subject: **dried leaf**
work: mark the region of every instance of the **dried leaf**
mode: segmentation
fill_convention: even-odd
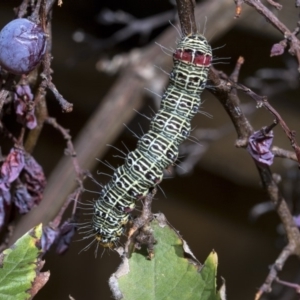
[[[274,155],[271,151],[270,149],[273,141],[274,135],[272,130],[268,133],[266,133],[263,128],[262,130],[257,131],[252,134],[249,139],[249,142],[247,147],[247,151],[249,152],[253,159],[260,163],[267,165],[272,165],[274,157]]]
[[[25,153],[23,149],[17,147],[13,147],[8,155],[5,159],[1,167],[0,172],[0,189],[8,191],[12,182],[18,178],[25,165]]]
[[[73,223],[68,220],[69,221],[65,221],[60,227],[60,231],[56,243],[57,241],[57,247],[56,252],[59,254],[64,254],[68,249],[72,239],[76,231],[76,227],[74,223]]]
[[[17,121],[23,125],[30,129],[34,129],[37,125],[37,123],[36,118],[34,113],[35,111],[35,105],[33,101],[33,95],[32,93],[29,85],[18,85],[14,96],[14,101],[15,111],[17,115]]]

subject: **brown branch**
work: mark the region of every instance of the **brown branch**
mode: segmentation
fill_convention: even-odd
[[[273,178],[272,174],[269,167],[259,164],[255,164],[258,170],[261,177],[262,183],[264,187],[268,193],[270,199],[275,206],[275,208],[278,214],[285,229],[289,244],[297,244],[297,249],[295,249],[295,254],[300,255],[300,233],[298,228],[295,223],[292,215],[290,211],[286,202],[280,192],[277,184]]]
[[[68,113],[72,111],[73,109],[73,104],[68,102],[59,92],[54,84],[53,85],[52,79],[51,72],[52,74],[51,65],[51,55],[50,53],[46,53],[44,57],[43,62],[44,69],[42,74],[41,75],[44,80],[43,80],[41,85],[43,88],[47,88],[51,90],[55,97],[58,101],[62,108],[62,111]]]
[[[23,0],[21,4],[18,8],[15,9],[15,13],[17,14],[18,18],[24,18],[27,13],[27,9],[29,5],[30,0]]]
[[[296,291],[297,294],[300,294],[300,285],[298,284],[287,282],[288,281],[283,281],[278,278],[274,279],[276,280],[276,282],[282,285],[292,288]]]
[[[259,13],[265,17],[268,22],[269,22],[284,35],[285,40],[288,42],[290,49],[289,48],[289,53],[297,58],[298,64],[299,65],[298,70],[300,73],[300,42],[297,38],[296,36],[299,32],[299,28],[298,27],[292,32],[270,11],[267,7],[262,4],[260,0],[244,0],[242,1],[254,8]]]
[[[251,125],[246,117],[242,112],[239,106],[240,101],[236,93],[232,87],[232,84],[227,80],[227,76],[221,72],[219,72],[215,69],[211,68],[208,75],[208,84],[215,87],[209,90],[220,102],[225,110],[228,114],[236,130],[239,139],[235,142],[237,147],[246,147],[248,143],[249,136],[253,133],[253,129]],[[224,79],[219,78],[220,73]]]
[[[289,128],[286,123],[278,112],[272,106],[268,101],[267,97],[258,95],[250,89],[241,84],[237,84],[236,86],[237,88],[242,90],[247,94],[253,99],[256,101],[258,107],[262,107],[262,106],[267,109],[270,113],[274,115],[276,119],[276,122],[278,122],[284,131],[286,135],[290,141],[291,145],[293,148],[297,157],[299,163],[300,165],[300,148],[297,143],[295,138],[296,132],[293,130],[289,129]]]
[[[44,123],[47,117],[48,117],[48,113],[46,101],[46,97],[45,99],[46,93],[44,89],[45,88],[39,87],[35,97],[34,101],[36,105],[36,109],[35,112],[37,120],[37,125],[33,130],[29,131],[26,141],[24,145],[25,150],[29,153],[32,153],[37,143],[39,137],[43,128]]]
[[[53,6],[57,0],[47,0],[46,5],[46,7],[45,12],[47,16],[52,10]],[[61,6],[62,5],[62,1],[60,0],[58,0],[58,6]]]
[[[243,0],[243,2],[254,8],[255,8],[255,10],[266,18],[266,20],[270,23],[282,33],[285,35],[286,34],[291,34],[290,30],[269,10],[266,6],[262,4],[260,0]]]
[[[262,100],[266,98],[257,95],[249,89],[241,85],[234,82],[224,74],[213,69],[211,69],[209,75],[210,82],[215,87],[211,91],[218,99],[230,117],[234,125],[238,135],[238,140],[236,144],[239,146],[246,146],[248,142],[248,139],[253,130],[250,124],[239,107],[239,100],[237,94],[232,92],[233,89],[241,89],[240,86],[250,96],[258,101],[262,106],[266,102]],[[300,256],[300,234],[299,230],[295,224],[291,213],[286,202],[282,196],[276,183],[273,178],[269,167],[262,165],[256,164],[260,176],[264,187],[268,194],[270,199],[274,205],[284,227],[288,238],[288,244],[282,254],[277,261],[279,261],[280,265],[275,263],[276,267],[280,266],[281,269],[286,259],[293,254]],[[272,268],[267,278],[265,283],[257,294],[255,299],[259,299],[263,292],[269,292],[271,288],[271,285],[278,274]],[[285,123],[277,112],[269,105],[267,107],[272,113],[275,113],[280,123],[285,129],[285,131],[290,132]],[[233,71],[234,79],[237,72]]]
[[[295,153],[295,152],[290,151],[283,149],[280,148],[276,146],[273,146],[271,150],[273,154],[277,157],[283,158],[287,158],[292,160],[298,162],[297,157]]]
[[[45,122],[49,124],[59,131],[67,142],[67,149],[65,150],[65,154],[69,156],[71,156],[73,164],[77,177],[77,181],[80,187],[83,189],[82,177],[83,177],[84,172],[82,171],[78,162],[76,152],[72,142],[72,138],[68,130],[59,125],[55,119],[53,118],[48,117]]]
[[[283,250],[276,261],[274,265],[271,269],[264,283],[260,288],[255,297],[255,300],[259,300],[263,293],[269,293],[273,282],[276,278],[278,273],[283,267],[286,261],[291,255],[295,255],[300,256],[300,233],[298,228],[295,223],[292,215],[290,211],[286,202],[282,196],[269,168],[260,164],[255,164],[258,170],[264,187],[268,194],[272,202],[275,206],[276,211],[280,218],[286,232],[288,240],[288,244]]]
[[[281,10],[282,9],[282,5],[272,0],[267,0],[269,4],[276,8],[277,10]]]
[[[293,254],[300,256],[300,233],[294,221],[286,202],[283,198],[268,166],[255,163],[261,178],[264,187],[268,194],[270,199],[274,205],[286,231],[288,239],[288,244],[283,251],[272,268],[264,284],[260,289],[255,298],[259,299],[262,293],[270,291],[272,283],[277,276],[277,272],[282,269],[283,266],[288,257]],[[228,79],[226,75],[211,68],[209,75],[210,82],[214,87],[211,91],[219,100],[230,117],[236,129],[238,136],[237,146],[246,146],[248,142],[248,139],[253,130],[250,124],[239,107],[240,102],[237,93],[237,82],[241,66],[244,62],[243,58],[239,58],[233,72]],[[292,145],[296,151],[297,157],[300,157],[298,149],[299,149],[294,139],[294,135],[289,129],[281,117],[273,107],[267,102],[265,97],[257,97],[250,89],[246,89],[243,85],[245,91],[254,98],[259,99],[257,103],[261,103],[272,113],[273,113],[291,141]],[[182,22],[186,21],[189,17],[184,17]],[[276,122],[269,127],[271,128],[275,126]]]
[[[290,244],[284,248],[278,257],[273,265],[271,266],[270,271],[264,283],[259,289],[255,296],[255,300],[259,300],[264,293],[268,293],[271,292],[272,288],[271,289],[272,284],[277,278],[278,272],[281,271],[285,263],[289,257],[293,254],[294,254],[294,244],[292,247]]]
[[[56,216],[55,219],[50,222],[49,221],[49,226],[53,229],[58,229],[59,227],[64,213],[72,201],[74,201],[74,203],[78,203],[78,200],[83,191],[82,187],[78,187],[72,194],[70,194],[64,204],[60,209],[60,210]],[[75,212],[74,208],[73,211],[72,215],[74,216]],[[76,207],[76,205],[73,206]]]
[[[192,34],[197,32],[197,30],[194,12],[195,6],[195,0],[176,0],[178,13],[180,22],[181,28],[183,35],[187,35]]]
[[[142,212],[140,216],[134,220],[132,225],[128,233],[128,240],[125,245],[124,250],[127,256],[130,256],[133,249],[134,248],[140,249],[141,245],[146,245],[149,254],[148,258],[150,259],[154,256],[153,247],[155,243],[155,239],[154,239],[152,231],[149,226],[149,224],[153,219],[153,215],[151,209],[152,201],[157,191],[155,187],[151,192],[150,191],[144,200]]]

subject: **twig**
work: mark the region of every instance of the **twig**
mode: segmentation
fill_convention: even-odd
[[[300,294],[300,285],[298,284],[287,282],[288,281],[283,281],[278,278],[274,279],[276,280],[276,282],[285,286],[292,288],[296,291],[297,294]]]
[[[289,245],[284,248],[275,262],[272,266],[271,265],[270,271],[264,283],[256,294],[255,296],[255,300],[259,300],[263,294],[263,293],[267,293],[271,292],[272,288],[271,287],[273,282],[277,279],[277,275],[279,271],[281,271],[285,263],[289,257],[293,254],[294,254],[295,249],[293,246]]]
[[[108,38],[100,40],[93,37],[89,36],[83,41],[85,41],[92,44],[93,51],[97,51],[105,49],[110,48],[118,43],[128,39],[132,36],[136,34],[140,34],[145,39],[153,30],[166,24],[171,20],[173,20],[175,15],[175,10],[174,9],[152,16],[141,19],[137,19],[132,17],[126,22],[126,26],[118,31]],[[103,19],[105,18],[105,14],[113,15],[113,12],[106,10],[103,14]]]
[[[277,10],[281,10],[282,9],[282,5],[272,0],[267,0],[270,5],[274,6]]]
[[[244,2],[250,6],[251,6],[256,9],[257,12],[264,16],[267,20],[269,22],[283,34],[285,39],[289,45],[290,49],[289,48],[289,53],[294,56],[296,56],[298,63],[298,70],[300,73],[300,42],[297,38],[296,36],[299,32],[299,28],[298,27],[292,32],[266,7],[262,4],[260,0],[245,0],[241,1]],[[238,0],[239,4],[240,6],[240,0],[239,2]]]
[[[81,169],[78,162],[76,152],[72,142],[72,138],[69,133],[69,130],[66,129],[59,125],[55,119],[53,118],[48,117],[45,121],[59,131],[67,142],[67,149],[65,150],[65,154],[69,156],[71,156],[74,168],[76,172],[77,176],[77,181],[81,188],[83,188],[82,180],[82,176],[84,173]]]
[[[68,102],[59,92],[53,83],[51,73],[52,73],[51,66],[51,55],[50,53],[46,53],[43,60],[44,70],[42,74],[41,75],[44,80],[42,81],[41,86],[44,88],[49,88],[52,92],[60,104],[62,108],[63,112],[67,112],[68,113],[72,111],[73,109],[73,104]]]
[[[57,0],[47,0],[46,6],[46,10],[45,12],[47,16],[52,10],[52,8],[55,2],[57,2]],[[61,6],[62,4],[62,0],[58,0],[58,6]]]
[[[298,162],[297,157],[295,153],[295,152],[290,151],[283,149],[280,148],[276,146],[273,146],[271,150],[272,152],[276,157],[287,158],[292,160]]]
[[[281,31],[284,35],[287,33],[291,33],[289,29],[269,10],[266,6],[262,4],[260,0],[241,0],[243,1],[238,1],[240,5],[243,2],[256,9],[256,11],[262,15],[276,28]]]
[[[239,146],[244,146],[247,144],[249,136],[253,131],[252,127],[238,106],[239,101],[237,95],[234,96],[229,87],[233,87],[238,88],[242,86],[244,90],[251,96],[256,99],[260,99],[258,103],[264,104],[263,99],[266,99],[257,95],[249,89],[240,84],[236,84],[228,78],[226,80],[226,75],[222,73],[221,75],[223,79],[217,77],[217,73],[213,68],[208,76],[215,87],[211,92],[217,97],[229,115],[236,129],[239,138],[237,144]],[[298,229],[295,224],[292,216],[286,202],[280,193],[277,185],[272,176],[270,169],[266,166],[256,164],[259,173],[264,187],[268,194],[270,199],[275,206],[277,212],[283,224],[288,238],[289,243],[286,248],[290,251],[284,251],[284,254],[290,253],[289,255],[295,254],[299,256],[300,254],[300,234]],[[267,278],[268,281],[261,287],[260,291],[257,295],[258,298],[264,292],[269,292],[272,282],[277,275],[273,276],[274,270],[273,268]],[[269,105],[267,107],[271,112],[276,114],[281,125],[289,132],[285,123],[277,112]]]
[[[138,218],[134,219],[133,224],[129,230],[128,235],[128,240],[125,245],[124,249],[126,254],[130,257],[131,251],[131,246],[134,245],[134,248],[140,249],[140,245],[146,245],[149,255],[149,260],[154,256],[153,249],[153,245],[155,244],[155,240],[148,224],[153,220],[153,215],[151,209],[152,201],[155,195],[157,190],[154,188],[151,192],[150,191],[144,200],[142,212]]]
[[[208,75],[209,84],[215,87],[209,90],[221,103],[231,119],[236,130],[238,137],[236,144],[237,147],[246,147],[248,143],[248,139],[254,130],[248,120],[242,112],[239,106],[240,101],[237,95],[232,89],[232,84],[227,80],[221,79],[219,75],[220,74],[215,68],[211,68]]]
[[[258,101],[262,105],[266,104],[265,97],[260,97],[249,89],[240,84],[236,84],[223,73],[219,73],[223,79],[219,78],[217,71],[212,68],[209,74],[210,83],[215,87],[211,91],[219,100],[229,115],[233,123],[238,134],[237,146],[243,146],[247,145],[249,136],[253,131],[251,126],[239,107],[239,103],[238,96],[232,93],[232,87],[240,89],[242,88],[249,95]],[[277,212],[284,226],[288,239],[288,244],[283,253],[279,258],[279,262],[282,263],[281,268],[288,257],[293,254],[300,256],[300,233],[294,222],[293,218],[285,200],[282,196],[277,185],[272,176],[270,169],[266,166],[256,164],[259,173],[264,187],[268,194],[270,199],[275,206]],[[288,128],[278,113],[269,104],[265,107],[274,114],[288,136],[295,150],[299,149],[293,138],[294,136]],[[269,292],[271,288],[271,285],[277,275],[274,277],[274,269],[272,269],[265,284],[261,287],[260,291],[257,295],[256,299],[259,299],[263,292]],[[283,256],[286,259],[282,259]]]
[[[24,145],[25,150],[29,153],[32,153],[37,143],[39,137],[43,128],[44,123],[47,117],[48,117],[48,113],[46,101],[46,97],[45,99],[46,93],[44,89],[45,88],[39,87],[34,100],[36,106],[36,110],[35,110],[37,121],[37,125],[33,130],[29,131],[26,141]]]
[[[196,25],[194,12],[195,6],[195,0],[176,0],[178,13],[180,22],[181,28],[183,35],[187,35],[198,32],[197,31],[197,27]]]
[[[70,194],[53,221],[49,222],[49,226],[53,229],[58,229],[58,228],[60,225],[63,215],[65,211],[68,207],[71,202],[74,201],[75,204],[74,205],[72,214],[73,216],[75,215],[75,211],[74,206],[76,209],[76,203],[78,203],[78,200],[83,191],[82,187],[78,187],[72,194]]]
[[[15,9],[15,12],[18,16],[18,18],[23,18],[27,13],[27,9],[29,5],[29,1],[31,0],[23,0],[21,4],[18,8]]]
[[[300,256],[300,234],[299,230],[294,221],[286,202],[282,196],[278,188],[277,184],[274,180],[270,171],[269,167],[257,164],[256,165],[258,170],[264,187],[268,193],[270,199],[275,206],[275,208],[280,218],[286,232],[288,240],[288,244],[281,253],[275,263],[274,267],[270,271],[264,283],[259,290],[255,297],[255,300],[260,299],[261,295],[266,292],[267,293],[271,291],[271,286],[274,280],[277,276],[278,271],[280,271],[288,257],[295,254],[295,255]]]
[[[279,113],[272,106],[268,101],[266,96],[260,96],[258,95],[250,89],[241,84],[237,84],[237,88],[242,90],[257,102],[257,107],[261,107],[263,106],[265,108],[275,116],[276,120],[281,126],[289,140],[296,154],[299,163],[300,165],[300,148],[297,143],[295,137],[296,133],[294,130],[290,130],[289,128]]]

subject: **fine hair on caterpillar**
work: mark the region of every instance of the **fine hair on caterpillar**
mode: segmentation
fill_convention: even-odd
[[[100,245],[111,250],[118,245],[120,238],[124,233],[126,225],[131,217],[130,213],[135,209],[137,201],[145,198],[151,188],[155,187],[162,181],[164,170],[175,163],[178,157],[179,147],[181,143],[189,137],[191,130],[191,120],[198,112],[201,102],[200,95],[206,86],[208,69],[211,65],[212,55],[212,50],[205,37],[200,34],[183,35],[173,53],[174,66],[169,76],[169,84],[161,99],[160,108],[150,121],[149,131],[139,139],[136,149],[127,154],[121,152],[125,157],[124,164],[116,169],[107,162],[104,163],[115,172],[109,182],[103,186],[98,199],[94,203],[92,221],[84,226],[88,238],[92,237],[93,241],[83,250],[88,249],[94,242],[97,246],[96,251]]]

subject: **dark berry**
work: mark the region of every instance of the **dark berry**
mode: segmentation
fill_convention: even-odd
[[[41,60],[46,51],[46,36],[41,26],[22,17],[21,19],[16,19],[7,24],[0,33],[0,65],[8,71],[14,74],[27,74],[35,68]]]

